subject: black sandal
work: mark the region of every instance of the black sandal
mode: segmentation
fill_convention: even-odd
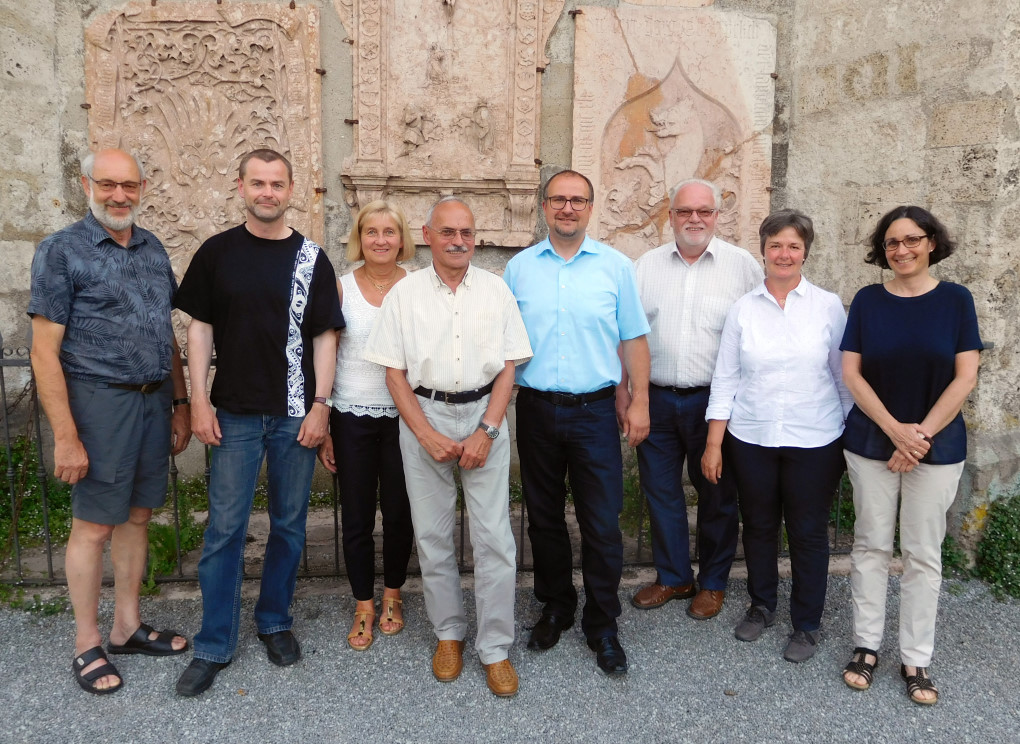
[[[912,702],[922,705],[933,705],[938,702],[939,691],[928,676],[925,676],[927,669],[926,667],[916,667],[916,672],[912,675],[907,674],[905,665],[901,664],[901,675],[906,682],[908,696]],[[935,693],[935,697],[931,699],[916,698],[915,694],[921,691],[930,691]]]
[[[878,664],[878,653],[873,650],[862,647],[856,647],[853,652],[853,658],[846,666],[843,671],[843,680],[845,684],[853,689],[863,691],[869,689],[872,683],[874,671]],[[863,685],[851,683],[846,676],[848,673],[855,674],[862,677],[867,681]],[[868,655],[875,656],[875,663],[870,663],[864,661]]]
[[[142,622],[137,630],[121,645],[114,644],[112,641],[107,644],[107,651],[111,654],[142,654],[152,656],[169,656],[183,654],[188,648],[187,639],[183,648],[177,649],[173,648],[172,641],[174,637],[179,635],[175,630],[161,630],[155,639],[150,639],[149,635],[156,631],[150,626]]]
[[[115,693],[123,687],[123,679],[116,668],[109,662],[102,646],[94,646],[73,659],[72,666],[72,671],[79,686],[87,692],[97,695],[103,695]],[[106,675],[116,676],[121,682],[115,686],[106,688],[97,688],[92,683],[96,680]],[[108,662],[95,669],[83,674],[82,670],[97,659],[102,659]]]

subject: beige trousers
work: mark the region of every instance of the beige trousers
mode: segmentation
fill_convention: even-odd
[[[851,570],[855,646],[878,650],[881,645],[885,623],[888,572],[893,550],[898,505],[903,573],[900,585],[899,637],[901,661],[908,666],[929,667],[934,647],[935,625],[942,576],[941,549],[946,530],[946,513],[955,498],[964,463],[941,465],[920,464],[909,473],[891,473],[885,461],[868,459],[844,450],[853,491],[856,518]]]
[[[509,480],[510,446],[507,423],[505,417],[483,468],[459,471],[469,520],[469,532],[473,555],[477,627],[475,647],[482,664],[491,664],[506,659],[514,638],[514,616],[516,573],[516,548],[509,519]],[[454,541],[457,495],[454,477],[455,462],[438,463],[427,453],[401,418],[400,425],[400,445],[422,578],[427,613],[438,640],[463,640],[468,630]],[[429,423],[435,430],[456,441],[462,441],[475,431],[489,401],[488,395],[476,402],[452,405],[419,397],[418,401]]]

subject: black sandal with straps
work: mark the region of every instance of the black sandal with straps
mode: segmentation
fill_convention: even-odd
[[[873,650],[862,647],[856,647],[853,652],[853,658],[846,666],[843,671],[843,679],[846,685],[853,689],[862,691],[869,689],[872,683],[874,671],[878,664],[878,653]],[[853,683],[846,678],[848,673],[858,675],[866,680],[864,685]],[[869,663],[865,661],[868,655],[875,657],[875,663]]]
[[[901,664],[901,675],[906,682],[908,696],[912,702],[922,705],[933,705],[938,702],[939,690],[926,674],[927,667],[916,667],[915,674],[911,675],[907,674],[905,665]],[[930,691],[935,693],[935,697],[930,699],[921,698],[915,697],[916,693],[921,691]]]

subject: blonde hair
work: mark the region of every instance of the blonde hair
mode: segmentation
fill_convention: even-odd
[[[360,209],[354,221],[347,244],[346,257],[347,261],[354,261],[363,260],[364,256],[361,244],[361,231],[368,218],[378,214],[384,214],[392,218],[398,227],[402,241],[402,246],[397,258],[398,262],[409,260],[415,256],[415,243],[407,219],[399,208],[384,200],[376,200],[369,203]]]

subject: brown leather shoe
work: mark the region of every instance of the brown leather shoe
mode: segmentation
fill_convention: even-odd
[[[725,591],[708,590],[702,589],[697,594],[687,610],[687,615],[695,619],[706,620],[718,615],[722,607],[725,595]]]
[[[518,676],[508,658],[496,663],[485,665],[487,685],[492,693],[497,696],[504,697],[514,696],[517,692],[519,684]]]
[[[661,606],[674,599],[685,599],[694,596],[696,592],[694,583],[677,586],[668,586],[655,583],[641,588],[632,598],[631,604],[638,609],[653,609]]]
[[[463,668],[463,659],[462,654],[464,641],[446,640],[439,640],[432,662],[433,673],[437,680],[444,682],[451,682],[458,678]]]

